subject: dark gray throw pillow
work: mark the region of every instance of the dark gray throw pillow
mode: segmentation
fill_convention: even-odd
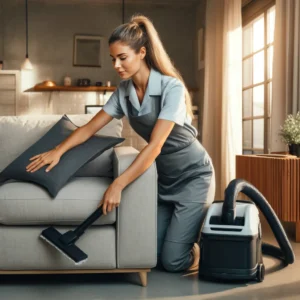
[[[0,174],[0,184],[11,179],[36,183],[46,188],[51,196],[55,198],[59,191],[74,175],[80,168],[100,155],[108,149],[124,141],[126,139],[116,137],[100,135],[94,135],[85,142],[74,147],[66,152],[62,155],[58,164],[48,172],[45,171],[48,166],[47,165],[32,173],[26,171],[26,166],[31,163],[30,158],[38,154],[49,151],[66,139],[74,130],[78,128],[65,114],[49,131],[34,144],[25,151],[3,170]]]

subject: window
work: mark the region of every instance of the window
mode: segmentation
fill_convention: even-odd
[[[243,154],[255,154],[268,153],[270,138],[270,125],[272,93],[272,76],[273,48],[275,21],[275,8],[274,1],[266,1],[260,1],[260,4],[264,3],[267,4],[260,8],[254,7],[255,13],[251,9],[251,4],[256,5],[259,1],[254,1],[246,6],[245,10],[243,9],[243,94],[243,113]]]

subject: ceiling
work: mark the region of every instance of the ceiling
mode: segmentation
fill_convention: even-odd
[[[134,4],[139,5],[137,4],[144,5],[142,4],[153,5],[183,5],[192,6],[197,4],[201,2],[201,0],[125,0],[125,5],[128,4]],[[29,5],[30,3],[31,2],[35,2],[59,5],[60,4],[82,4],[84,1],[84,4],[122,4],[122,0],[69,0],[29,0]],[[20,2],[24,2],[24,0],[19,0]]]
[[[177,6],[175,7],[182,6],[196,6],[203,1],[210,1],[208,0],[125,0],[125,6],[129,4],[138,5],[143,5],[150,6],[148,5],[159,6]],[[123,0],[28,0],[29,4],[32,3],[43,3],[48,5],[52,4],[53,5],[75,5],[79,4],[90,5],[102,5],[117,4],[122,5]],[[254,0],[241,0],[242,8]],[[24,3],[24,0],[15,0],[19,3]],[[234,1],[236,0],[231,0]]]
[[[159,6],[157,5],[170,6],[195,6],[202,1],[210,1],[208,0],[125,0],[125,6],[129,4],[140,5],[152,5]],[[123,0],[28,0],[29,4],[34,2],[57,5],[61,4],[63,5],[67,4],[68,5],[84,4],[88,5],[90,4],[95,5],[100,4],[98,5],[118,4],[122,4]],[[254,0],[241,0],[242,8]],[[24,0],[15,0],[21,3],[24,3]]]

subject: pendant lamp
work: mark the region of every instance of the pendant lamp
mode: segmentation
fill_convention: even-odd
[[[124,25],[125,21],[125,0],[122,0],[122,22]]]
[[[22,66],[22,69],[27,70],[32,70],[33,68],[31,63],[29,59],[28,52],[28,0],[25,0],[26,10],[26,57],[24,62]]]

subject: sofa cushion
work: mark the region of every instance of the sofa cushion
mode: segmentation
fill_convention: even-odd
[[[40,233],[47,227],[41,225],[39,226],[0,226],[0,238],[2,247],[0,247],[0,270],[61,270],[114,269],[116,268],[116,232],[114,226],[93,226],[84,233],[76,243],[77,246],[88,255],[88,260],[82,264],[76,265],[71,260],[45,241],[39,238]],[[73,228],[68,226],[60,226],[56,228],[62,233]],[[1,299],[7,299],[2,293]],[[39,293],[41,299],[45,298]],[[73,294],[73,289],[69,291]],[[78,300],[78,297],[73,298]]]
[[[25,115],[21,116],[0,116],[0,172],[22,153],[50,130],[51,127],[61,119],[62,115]],[[76,172],[74,176],[94,176],[113,177],[112,162],[112,157],[113,149],[107,149],[104,153],[85,165]],[[122,121],[114,119],[95,134],[106,135],[116,137],[121,137],[122,129]],[[78,115],[68,115],[68,118],[75,124],[80,127],[89,122],[94,115],[90,114],[82,114]]]
[[[94,135],[83,143],[69,150],[62,155],[58,164],[49,172],[45,172],[47,165],[34,172],[27,172],[26,167],[30,162],[30,158],[34,157],[35,155],[43,153],[52,149],[57,145],[64,141],[77,127],[65,114],[46,134],[24,152],[0,173],[0,184],[7,179],[14,179],[38,183],[46,188],[52,197],[55,197],[59,191],[66,183],[69,179],[75,175],[76,171],[88,162],[100,155],[106,150],[124,141],[124,139],[115,137]]]
[[[37,184],[12,180],[8,182],[0,188],[0,224],[9,225],[36,225],[40,224],[53,225],[78,225],[91,213],[96,209],[106,190],[111,183],[113,179],[102,177],[74,177],[60,190],[55,199],[52,199],[46,191]],[[97,225],[114,224],[116,220],[116,212],[114,210],[109,213],[100,217],[93,225]]]

